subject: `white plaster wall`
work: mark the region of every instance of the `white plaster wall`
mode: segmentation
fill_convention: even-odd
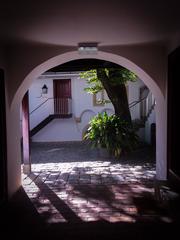
[[[89,122],[92,118],[92,117],[96,115],[96,112],[90,111],[85,111],[87,112],[83,112],[85,113],[83,114],[81,122],[77,122],[76,124],[78,129],[81,133],[81,137],[83,134],[83,132],[85,128],[87,128]]]
[[[30,112],[32,111],[38,106],[42,103],[48,98],[53,98],[53,89],[52,80],[47,78],[42,79],[44,80],[39,79],[34,81],[29,90],[29,108]],[[46,84],[48,88],[48,93],[46,94],[42,94],[42,87],[45,83]]]
[[[106,108],[114,109],[112,104],[106,104],[102,106],[93,106],[93,98],[92,94],[88,94],[88,93],[84,91],[84,88],[88,87],[88,86],[85,79],[77,78],[73,83],[74,89],[72,89],[73,94],[74,98],[73,100],[74,104],[74,109],[75,109],[74,113],[75,117],[80,117],[80,116],[84,110],[91,110],[97,114],[97,113],[102,111],[105,107]]]
[[[155,110],[153,110],[150,115],[148,119],[145,124],[145,140],[149,145],[151,142],[151,124],[156,122],[155,115]]]
[[[101,112],[105,107],[108,108],[113,109],[113,108],[112,104],[107,104],[104,106],[93,106],[93,99],[91,94],[87,94],[84,90],[84,88],[88,86],[87,85],[85,79],[81,79],[79,76],[75,77],[67,74],[66,76],[57,75],[59,76],[57,77],[40,78],[35,80],[29,89],[29,105],[30,113],[37,107],[44,102],[45,102],[42,106],[32,113],[30,116],[32,119],[30,119],[31,123],[32,126],[36,125],[36,122],[39,122],[39,116],[41,119],[40,113],[41,113],[40,109],[46,108],[47,113],[46,113],[48,116],[48,113],[53,113],[53,101],[50,101],[49,98],[53,98],[53,79],[71,79],[72,105],[72,112],[75,117],[79,117],[82,113],[84,110],[88,109],[92,110],[97,113],[97,112]],[[46,84],[48,88],[48,94],[43,94],[43,96],[41,96],[41,89],[44,84]],[[33,114],[35,116],[33,119]]]
[[[31,125],[34,126],[39,120],[41,112],[40,109],[46,109],[47,112],[46,115],[53,113],[54,106],[53,105],[53,99],[51,102],[51,98],[53,98],[53,81],[54,77],[50,78],[44,77],[35,80],[29,89],[29,105],[30,113],[41,104],[45,102],[42,106],[32,113],[30,116]],[[93,106],[93,99],[92,95],[84,91],[84,88],[87,87],[86,80],[79,77],[76,77],[69,75],[64,76],[58,75],[57,79],[71,79],[72,93],[72,112],[75,117],[80,117],[83,111],[87,110],[91,110],[96,113],[101,112],[105,109],[111,109],[113,112],[113,105],[110,103],[103,106]],[[128,82],[128,93],[129,103],[139,100],[139,88],[145,84],[139,79],[135,82]],[[139,118],[139,104],[131,108],[131,114],[133,119]],[[41,89],[44,84],[46,84],[48,88],[48,94],[41,95]],[[108,99],[106,92],[105,94],[105,98]]]
[[[93,96],[84,91],[84,88],[88,86],[85,79],[80,78],[78,73],[74,73],[70,74],[66,73],[55,73],[51,78],[51,74],[45,75],[40,76],[37,80],[34,81],[29,90],[30,117],[30,130],[34,127],[48,116],[53,113],[54,106],[53,105],[53,79],[71,79],[72,106],[73,118],[69,122],[69,119],[59,120],[53,121],[49,124],[43,129],[38,132],[32,139],[34,141],[63,141],[82,140],[82,134],[83,130],[88,124],[91,118],[99,112],[107,111],[107,113],[112,114],[114,111],[114,106],[110,103],[106,104],[102,106],[93,106]],[[139,88],[145,84],[139,79],[135,82],[128,82],[128,94],[129,102],[139,101]],[[140,115],[139,103],[137,105],[131,108],[132,119],[138,119]],[[46,84],[48,88],[48,94],[41,95],[41,89],[44,84]],[[63,131],[64,133],[64,140],[62,134],[58,134],[60,129],[67,129],[67,133]],[[79,123],[75,120],[80,117],[81,121]],[[32,111],[39,106],[44,102],[38,109],[33,112]],[[105,94],[105,99],[108,99],[106,92]]]
[[[77,128],[77,126],[73,118],[69,118],[71,119],[55,119],[47,125],[40,131],[34,136],[32,140],[35,142],[50,142],[69,141],[81,141],[82,139],[81,135],[82,137],[81,130],[80,132]]]
[[[135,101],[138,101],[139,100],[140,92],[140,87],[144,86],[144,83],[139,79],[135,82],[129,82],[128,85],[128,98],[129,104]],[[132,120],[137,119],[141,118],[140,117],[140,104],[137,104],[131,108],[130,109]]]
[[[29,102],[30,122],[30,129],[34,128],[35,126],[51,114],[55,113],[54,112],[53,94],[53,87],[52,80],[50,79],[44,78],[43,80],[39,79],[34,81],[29,90]],[[45,83],[46,84],[48,88],[48,93],[46,94],[42,94],[42,87]],[[41,105],[41,107],[37,108],[37,107]]]
[[[72,108],[73,119],[58,119],[54,120],[41,130],[34,136],[32,138],[33,141],[42,141],[40,142],[49,141],[67,141],[82,140],[82,131],[92,117],[103,110],[108,108],[108,111],[114,112],[112,104],[107,104],[103,106],[93,106],[93,96],[85,92],[84,89],[87,85],[86,80],[79,77],[79,74],[75,73],[71,74],[65,73],[67,74],[56,74],[56,76],[50,77],[42,76],[34,81],[29,90],[29,97],[30,113],[38,106],[44,102],[46,102],[31,114],[30,115],[30,130],[34,127],[45,118],[50,114],[53,114],[53,99],[47,99],[53,97],[53,79],[71,79]],[[44,84],[46,84],[48,88],[48,94],[41,96],[41,89]],[[81,122],[77,122],[75,118],[81,118]],[[63,133],[59,134],[60,129],[62,129]]]

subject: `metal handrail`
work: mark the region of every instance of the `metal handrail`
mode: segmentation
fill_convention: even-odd
[[[149,92],[146,97],[143,98],[139,100],[131,102],[129,105],[129,108],[131,108],[145,100],[149,98],[147,97],[151,96],[149,95],[153,93]],[[150,107],[148,107],[145,118],[148,118],[150,114],[154,108],[156,104],[156,103],[155,99],[154,99]]]
[[[52,99],[57,99],[55,98],[47,98],[45,101],[40,104],[28,114],[30,115],[42,106],[48,101]],[[72,98],[67,98],[70,99]]]
[[[54,98],[47,98],[46,100],[39,105],[28,114],[30,115],[38,109],[48,101],[49,100]]]
[[[144,100],[147,99],[149,94],[147,96],[139,100],[131,102],[129,105],[129,108],[132,108],[133,107]]]

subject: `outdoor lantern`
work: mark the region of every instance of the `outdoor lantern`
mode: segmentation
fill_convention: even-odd
[[[42,88],[42,94],[47,94],[48,92],[48,88],[45,83]]]

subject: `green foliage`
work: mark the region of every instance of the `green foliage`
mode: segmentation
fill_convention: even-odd
[[[98,93],[99,92],[103,89],[104,89],[101,82],[97,77],[97,73],[95,69],[90,70],[85,72],[81,72],[80,75],[80,77],[86,79],[86,81],[89,86],[90,87],[85,88],[84,90],[89,93],[94,94]]]
[[[136,81],[137,77],[134,73],[127,69],[123,67],[120,67],[117,69],[112,68],[108,69],[108,76],[111,84],[114,85],[125,84],[129,81],[133,81],[132,82]]]
[[[112,85],[126,84],[129,81],[136,81],[137,77],[134,73],[129,70],[125,68],[120,66],[118,69],[112,68],[105,68],[101,70],[104,71],[108,80],[108,83]],[[95,94],[99,92],[103,89],[104,89],[102,84],[100,80],[97,76],[97,72],[96,69],[94,69],[84,72],[82,72],[80,73],[80,77],[86,79],[87,83],[90,86],[84,89],[87,93]]]
[[[133,128],[125,121],[123,120],[119,117],[115,115],[108,116],[106,112],[102,113],[104,114],[98,114],[97,116],[93,117],[91,121],[90,122],[90,126],[87,131],[87,132],[84,137],[85,139],[89,139],[94,147],[98,147],[105,148],[112,154],[116,157],[119,157],[122,150],[125,151],[129,151],[134,149],[138,142],[138,137],[135,132]]]

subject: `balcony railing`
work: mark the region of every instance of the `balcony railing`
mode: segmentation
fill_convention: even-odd
[[[71,114],[72,112],[72,99],[68,98],[58,98],[54,99],[54,114],[67,115]]]

